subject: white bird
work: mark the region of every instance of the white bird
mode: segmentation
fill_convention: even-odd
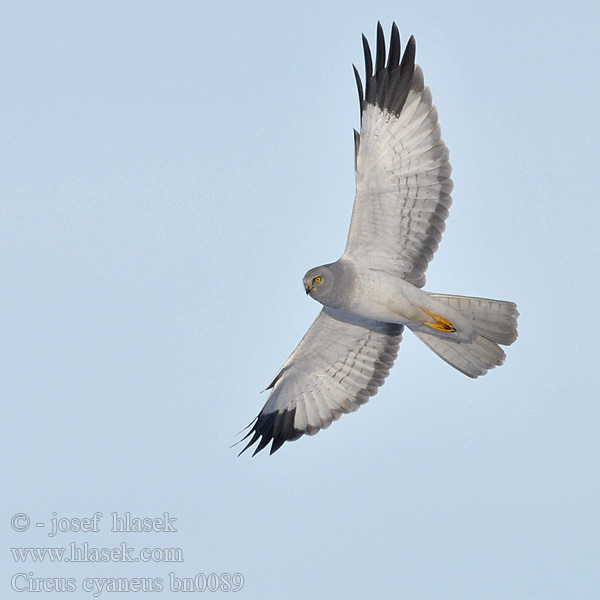
[[[345,413],[352,412],[374,395],[384,382],[396,358],[404,325],[445,361],[463,373],[474,378],[503,363],[505,355],[499,345],[510,345],[517,337],[517,308],[513,302],[424,292],[425,271],[440,242],[451,202],[451,168],[430,90],[425,87],[421,68],[415,64],[415,40],[411,36],[402,57],[398,28],[393,23],[387,64],[383,29],[378,22],[375,66],[365,35],[363,39],[366,74],[364,87],[354,66],[361,108],[361,132],[355,132],[356,194],[346,249],[338,261],[309,270],[304,277],[305,292],[325,306],[304,337],[268,387],[272,392],[244,439],[252,436],[240,454],[258,441],[254,455],[272,442],[271,455],[285,442],[319,432]]]

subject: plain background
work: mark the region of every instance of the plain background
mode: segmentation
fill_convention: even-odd
[[[10,578],[19,571],[45,577],[160,577],[239,572],[246,578],[239,598],[568,599],[600,599],[599,359],[599,200],[600,11],[596,2],[303,2],[3,2],[0,8],[0,311],[2,422],[2,596],[30,597],[10,591]],[[415,34],[418,61],[431,88],[454,170],[454,201],[443,242],[429,270],[426,290],[516,300],[521,311],[519,336],[503,367],[474,382],[447,366],[407,331],[391,376],[371,403],[317,435],[252,458],[230,448],[267,399],[263,390],[315,318],[320,307],[303,294],[301,279],[307,268],[337,259],[345,244],[354,193],[352,127],[358,127],[358,105],[351,63],[363,70],[361,32],[373,42],[378,19],[388,35],[392,20],[398,22],[403,42]],[[181,547],[184,563],[14,563],[10,546],[65,546],[72,542],[100,547]],[[109,531],[110,512],[153,518],[167,512],[177,519],[177,533],[120,534]],[[105,514],[100,532],[46,536],[53,512],[59,517],[89,517],[98,510]],[[47,527],[14,533],[9,519],[21,511]],[[80,589],[63,597],[93,597]],[[166,592],[132,597],[180,597]]]

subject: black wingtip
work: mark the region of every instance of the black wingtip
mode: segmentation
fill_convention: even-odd
[[[245,436],[240,441],[240,443],[247,439],[251,434],[255,434],[253,436],[243,449],[238,453],[238,457],[242,455],[245,452],[257,441],[260,436],[260,434],[253,430],[252,430]]]
[[[295,408],[278,412],[262,413],[251,423],[252,429],[238,443],[242,442],[250,436],[252,436],[248,443],[240,452],[238,456],[242,454],[257,442],[259,443],[254,450],[252,456],[254,456],[272,442],[270,454],[276,452],[285,442],[298,440],[305,432],[294,428]]]
[[[392,24],[389,51],[386,65],[386,49],[384,33],[380,21],[377,25],[377,33],[375,63],[375,68],[373,72],[373,60],[368,41],[364,35],[362,37],[365,60],[365,89],[355,69],[355,74],[361,100],[361,120],[366,104],[377,105],[382,109],[397,115],[401,112],[411,87],[415,66],[416,45],[414,37],[410,37],[403,55],[402,55],[399,31],[395,22]]]
[[[414,73],[414,67],[416,56],[416,41],[413,35],[411,35],[407,44],[400,66],[401,70],[404,69],[408,69],[412,68]]]
[[[355,65],[353,63],[353,69],[357,86],[358,93],[359,99],[359,105],[362,110],[362,104],[364,99],[364,95],[362,83],[359,72]]]
[[[254,451],[252,455],[253,457],[267,446],[270,440],[267,436],[263,435],[259,443]]]
[[[358,153],[360,146],[360,133],[355,129],[353,130],[354,136],[355,154],[359,154]]]
[[[380,22],[378,22],[377,27],[377,41],[376,54],[375,75],[376,75],[385,68],[385,57],[386,53],[384,32],[382,26]]]
[[[399,62],[401,53],[401,47],[399,31],[397,26],[395,22],[392,25],[390,40],[390,47],[388,60],[387,65],[387,69],[391,71],[399,66]]]
[[[365,35],[363,33],[362,38],[363,48],[365,64],[366,82],[372,76],[373,72],[373,66],[371,53],[368,41]]]
[[[270,455],[274,454],[277,450],[281,448],[281,447],[285,442],[286,441],[282,438],[278,438],[273,440],[269,453],[269,455]]]

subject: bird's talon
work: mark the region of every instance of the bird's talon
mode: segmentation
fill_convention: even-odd
[[[421,309],[436,322],[432,323],[427,321],[422,321],[422,324],[426,325],[436,330],[452,333],[452,332],[456,332],[456,328],[450,322],[443,318],[425,309]]]

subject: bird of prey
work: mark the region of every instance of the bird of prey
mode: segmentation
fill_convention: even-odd
[[[473,379],[504,362],[505,354],[499,345],[509,345],[516,340],[518,310],[513,302],[424,292],[425,271],[441,239],[451,201],[452,182],[448,151],[440,135],[437,110],[433,105],[431,92],[424,84],[422,69],[415,63],[415,40],[411,36],[402,55],[398,27],[393,23],[387,57],[383,29],[378,22],[375,62],[364,34],[365,85],[354,67],[360,102],[360,133],[355,131],[355,165],[356,193],[346,249],[338,261],[308,270],[303,280],[306,293],[323,305],[322,311],[268,387],[272,393],[242,441],[252,436],[240,454],[258,441],[254,455],[271,443],[271,455],[286,442],[317,433],[345,414],[356,410],[378,392],[395,361],[405,325],[448,364]]]

